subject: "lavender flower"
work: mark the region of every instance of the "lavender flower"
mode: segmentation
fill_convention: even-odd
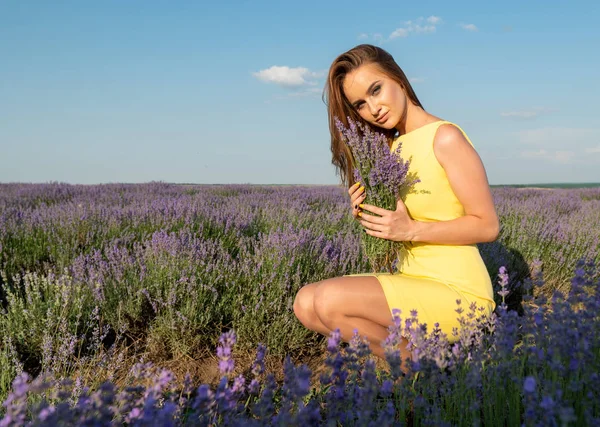
[[[505,266],[501,266],[499,270],[498,279],[499,277],[499,283],[501,290],[497,292],[502,298],[502,303],[500,307],[504,310],[506,310],[507,306],[505,302],[505,298],[510,292],[508,289],[509,277]]]
[[[222,334],[219,339],[220,344],[217,348],[217,355],[219,359],[219,369],[222,375],[227,375],[233,372],[234,368],[234,361],[232,357],[232,347],[236,341],[235,331],[231,330],[227,332]]]
[[[335,330],[331,332],[330,336],[328,337],[328,341],[327,348],[330,353],[334,353],[338,351],[338,347],[341,341],[341,334],[339,328],[336,328]]]
[[[527,376],[524,381],[523,390],[527,393],[534,393],[534,392],[536,388],[536,382],[535,378],[531,376]]]
[[[353,174],[356,181],[361,183],[365,188],[366,197],[365,202],[388,210],[395,210],[397,200],[405,196],[413,185],[420,181],[409,173],[410,161],[402,159],[401,154],[402,145],[400,142],[394,152],[390,151],[386,136],[374,131],[360,123],[356,123],[348,117],[348,128],[336,117],[336,125],[344,140],[350,149],[354,158],[355,167]],[[404,242],[396,242],[377,238],[365,233],[362,240],[366,254],[374,271],[380,271],[385,266],[389,272],[393,274],[393,265],[397,265],[406,250]]]

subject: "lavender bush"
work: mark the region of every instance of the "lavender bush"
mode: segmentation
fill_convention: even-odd
[[[231,330],[220,336],[217,352],[221,381],[214,387],[204,384],[194,388],[187,376],[183,388],[174,388],[172,372],[146,364],[135,365],[131,372],[131,385],[119,390],[108,382],[93,391],[88,389],[75,391],[69,380],[58,382],[40,377],[30,383],[28,374],[17,375],[10,394],[4,403],[5,411],[0,426],[31,424],[158,425],[350,425],[597,425],[600,421],[600,333],[598,311],[600,307],[600,282],[591,278],[595,275],[595,265],[579,263],[568,300],[558,290],[549,302],[540,297],[529,302],[523,316],[518,316],[502,302],[497,313],[487,318],[473,304],[466,311],[458,300],[457,314],[463,326],[456,334],[459,339],[452,346],[435,324],[428,334],[427,326],[418,323],[418,312],[404,318],[397,310],[385,346],[389,370],[377,371],[365,340],[356,334],[345,349],[340,348],[340,331],[333,331],[327,342],[326,370],[320,377],[319,384],[310,384],[310,370],[304,365],[295,365],[286,358],[283,381],[278,384],[264,368],[265,347],[259,346],[250,376],[234,375],[234,361],[231,356],[237,337]],[[413,359],[399,360],[398,336],[408,334]],[[503,267],[498,274],[502,301],[508,293],[508,273]],[[400,370],[402,363],[407,366],[406,373]],[[28,402],[34,395],[37,399],[34,404]],[[150,384],[145,386],[138,384],[144,380]]]
[[[327,342],[298,323],[291,309],[294,295],[302,285],[330,277],[366,271],[370,264],[361,246],[359,231],[348,210],[346,193],[338,187],[201,186],[164,184],[80,186],[53,184],[0,184],[0,400],[9,402],[2,412],[6,425],[22,416],[39,424],[59,420],[76,424],[85,419],[135,424],[154,416],[158,423],[187,424],[216,422],[234,424],[285,423],[288,419],[327,424],[331,414],[346,414],[347,420],[408,420],[417,424],[553,424],[577,425],[598,423],[598,282],[600,275],[591,265],[599,265],[600,189],[560,190],[492,189],[502,226],[498,243],[478,245],[497,288],[499,306],[504,300],[509,309],[499,309],[494,322],[481,320],[476,333],[469,335],[465,327],[457,344],[450,348],[439,334],[424,335],[412,313],[402,313],[402,327],[410,331],[415,351],[423,356],[411,363],[408,376],[400,378],[393,332],[389,341],[390,373],[373,370],[358,342],[330,353],[324,383],[306,385],[307,370],[288,361],[283,373],[287,389],[258,364],[240,380],[239,372],[223,384],[175,386],[172,375],[158,368],[161,361],[210,355],[223,331],[236,330],[235,348],[247,351],[264,342],[271,356],[327,351]],[[141,374],[131,368],[145,354],[157,362],[156,372],[142,362]],[[478,314],[460,305],[465,322],[476,321]],[[437,340],[436,350],[427,346],[428,340]],[[36,379],[29,386],[24,371]]]
[[[408,172],[411,161],[401,158],[402,143],[399,143],[394,151],[391,152],[385,135],[374,131],[360,123],[356,123],[348,117],[349,128],[346,128],[340,120],[336,118],[336,125],[344,141],[351,151],[356,165],[354,172],[354,180],[364,186],[366,196],[364,203],[373,205],[388,210],[396,210],[396,204],[399,199],[404,199],[406,195],[419,180]],[[400,263],[406,252],[405,242],[396,242],[375,237],[365,233],[362,237],[364,251],[371,264],[372,271],[380,271],[385,268],[393,275],[395,263]]]
[[[557,289],[567,293],[570,286],[570,278],[578,260],[600,261],[600,192],[600,188],[572,189],[530,189],[494,188],[493,195],[501,224],[500,239],[501,247],[497,244],[488,244],[478,245],[491,272],[498,269],[500,265],[506,265],[513,275],[512,279],[515,284],[521,282],[533,272],[542,272],[545,279],[543,283],[533,289],[536,294],[541,293],[548,297]],[[503,253],[499,253],[498,248],[503,248]]]

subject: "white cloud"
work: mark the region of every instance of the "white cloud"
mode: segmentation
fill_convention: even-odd
[[[551,108],[542,107],[540,108],[533,108],[528,110],[512,111],[501,112],[500,115],[503,117],[507,117],[523,119],[529,119],[534,118],[540,115],[545,113],[549,113],[558,111],[557,109]]]
[[[298,87],[314,85],[317,83],[313,79],[320,77],[320,73],[311,72],[308,68],[302,67],[291,68],[287,66],[272,66],[272,67],[253,73],[253,76],[265,82],[275,84],[286,87]]]
[[[539,145],[560,149],[567,146],[570,147],[578,146],[583,147],[589,145],[589,141],[596,141],[600,140],[600,129],[579,128],[546,127],[548,128],[529,129],[516,132],[516,137],[519,142],[524,144]]]
[[[412,33],[421,34],[434,33],[436,30],[438,24],[442,21],[440,17],[431,15],[427,18],[420,17],[414,21],[410,20],[409,21],[405,21],[403,26],[396,29],[389,34],[387,41],[392,40],[396,38],[403,38],[407,36]]]
[[[477,26],[473,24],[460,24],[461,28],[468,31],[477,32],[478,30]]]
[[[600,144],[599,144],[595,147],[586,148],[585,151],[587,153],[600,153]]]
[[[525,151],[521,152],[521,157],[528,158],[535,158],[547,160],[556,162],[561,163],[573,163],[574,158],[576,155],[576,153],[572,151],[561,150],[553,151],[548,151],[544,149],[542,149],[535,151]]]
[[[561,163],[571,163],[572,159],[575,157],[576,153],[572,151],[568,151],[564,150],[566,151],[555,151],[553,154],[553,160],[554,160]]]
[[[428,25],[422,26],[417,24],[414,28],[414,31],[418,33],[431,33],[435,32],[436,28],[434,25]]]
[[[548,152],[543,149],[539,149],[541,150],[533,151],[525,151],[521,152],[521,157],[530,158],[544,158],[548,156]]]
[[[392,39],[400,37],[404,37],[408,36],[409,32],[407,29],[403,28],[399,28],[395,30],[390,34],[389,38]]]
[[[527,146],[536,146],[539,148],[525,149],[519,153],[521,157],[530,158],[536,158],[566,164],[570,163],[585,164],[594,163],[598,161],[598,156],[590,156],[590,154],[596,153],[600,153],[600,144],[594,147],[590,147],[590,141],[594,144],[600,140],[600,129],[584,128],[549,127],[543,128],[525,130],[513,133],[517,142]]]
[[[403,38],[408,37],[411,33],[418,34],[435,33],[438,24],[443,21],[440,17],[432,15],[426,18],[422,17],[417,18],[415,21],[410,20],[404,22],[402,27],[397,28],[391,32],[386,39],[381,33],[374,33],[370,34],[364,33],[359,34],[358,39],[361,40],[371,39],[379,43],[385,43],[397,38]]]

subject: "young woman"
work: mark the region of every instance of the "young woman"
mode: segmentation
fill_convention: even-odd
[[[368,234],[384,239],[411,242],[409,253],[396,273],[366,273],[333,278],[306,285],[296,294],[294,311],[298,319],[308,328],[325,335],[339,327],[343,340],[349,341],[355,328],[368,339],[373,353],[384,359],[382,343],[392,322],[392,309],[399,308],[403,317],[417,309],[419,323],[426,323],[430,331],[437,322],[450,341],[454,340],[452,329],[459,328],[456,299],[460,299],[465,309],[472,302],[484,307],[489,315],[495,308],[491,280],[475,243],[494,241],[498,236],[499,224],[484,167],[470,140],[461,128],[425,111],[404,73],[388,52],[373,45],[359,45],[337,57],[330,68],[325,90],[327,100],[331,139],[332,161],[348,189],[353,215]],[[346,116],[388,136],[388,143],[392,151],[401,141],[403,159],[411,158],[410,170],[421,180],[404,200],[398,200],[396,210],[392,211],[364,203],[365,189],[351,184],[354,162],[334,124],[336,116],[347,126]],[[402,360],[410,357],[405,341],[400,345]]]

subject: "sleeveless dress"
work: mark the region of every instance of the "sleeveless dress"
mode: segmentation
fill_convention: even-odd
[[[451,245],[420,242],[411,242],[402,263],[398,263],[394,274],[386,273],[372,273],[352,274],[346,276],[375,276],[382,286],[390,311],[396,308],[400,309],[402,321],[410,316],[411,310],[417,310],[419,324],[426,323],[428,333],[432,330],[435,323],[439,323],[439,328],[447,335],[450,342],[454,342],[453,328],[459,328],[456,299],[460,299],[464,317],[469,311],[469,305],[474,302],[478,307],[484,306],[484,314],[489,316],[496,306],[494,301],[492,283],[485,265],[475,244],[463,245]],[[433,141],[438,128],[444,124],[451,124],[459,128],[469,143],[473,145],[464,131],[456,124],[446,121],[438,121],[430,123],[398,137],[393,143],[391,150],[395,150],[398,144],[402,143],[401,153],[402,159],[411,159],[409,172],[415,172],[420,181],[405,198],[405,204],[412,219],[424,222],[447,221],[466,215],[464,209],[452,190],[444,170],[437,160],[433,150]]]

